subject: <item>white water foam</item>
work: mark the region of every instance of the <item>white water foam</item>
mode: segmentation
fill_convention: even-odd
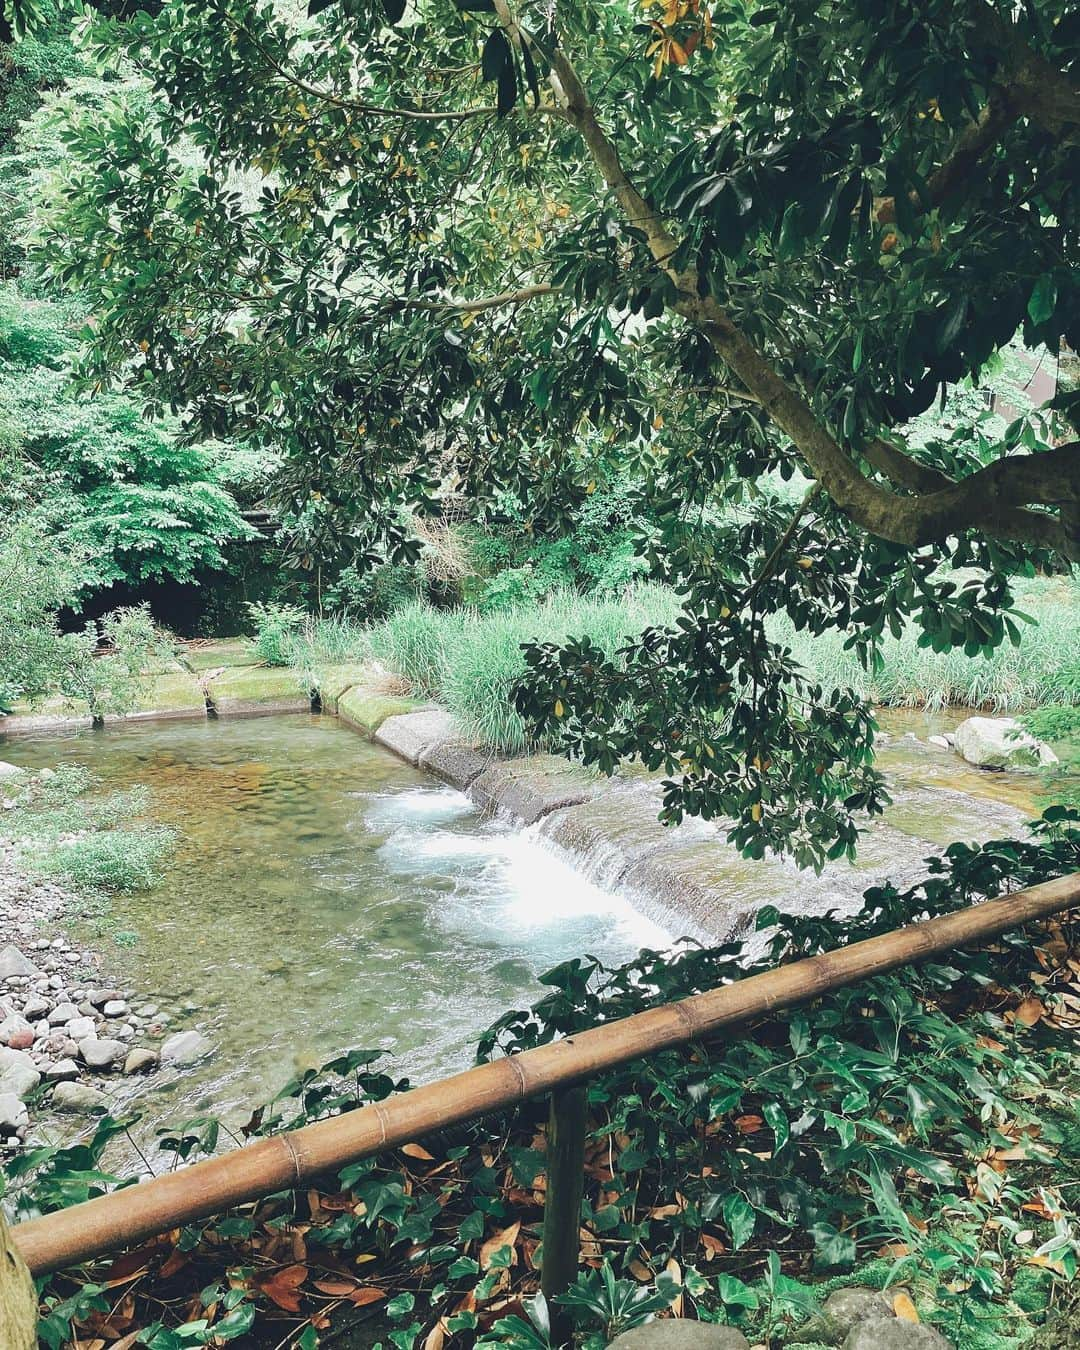
[[[501,819],[489,820],[477,828],[469,799],[452,789],[417,789],[374,799],[365,816],[369,827],[391,828],[379,852],[389,870],[405,876],[440,874],[454,883],[441,918],[445,922],[481,919],[490,933],[555,937],[559,930],[578,930],[582,940],[593,941],[602,933],[610,934],[620,947],[670,947],[671,934],[636,909],[629,899],[587,877],[564,852],[542,837],[536,828],[522,828]]]

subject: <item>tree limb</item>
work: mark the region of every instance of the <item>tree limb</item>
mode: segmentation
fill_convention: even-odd
[[[938,207],[962,188],[975,165],[990,148],[997,143],[1004,131],[1018,119],[1019,111],[1004,91],[995,90],[976,121],[970,124],[957,138],[948,159],[927,179],[927,195],[925,199],[914,190],[909,193],[909,202],[918,214]],[[883,225],[896,221],[896,202],[893,196],[874,199],[875,218]]]
[[[1080,128],[1080,90],[1067,75],[1031,48],[1014,25],[1005,20],[993,5],[979,0],[975,22],[988,36],[1001,59],[1004,78],[1001,82],[1020,112],[1054,136],[1059,136],[1068,128]]]
[[[1001,61],[1000,76],[978,118],[959,134],[945,162],[929,176],[925,201],[915,190],[908,195],[912,206],[918,213],[938,207],[961,189],[978,161],[1022,115],[1026,117],[1057,138],[1069,128],[1080,128],[1080,92],[1069,77],[1031,49],[1014,26],[1006,21],[990,4],[978,4],[978,23],[989,35]],[[875,215],[881,225],[896,221],[896,204],[894,196],[874,200]]]
[[[705,333],[714,349],[795,446],[812,473],[840,509],[871,534],[915,548],[970,529],[1059,551],[1071,558],[1080,558],[1080,534],[1075,527],[1080,491],[1080,443],[1042,454],[1002,459],[961,481],[923,474],[914,460],[901,467],[898,452],[880,441],[874,453],[891,463],[892,473],[920,474],[917,495],[902,495],[869,479],[824,425],[804,397],[782,379],[714,297],[700,294],[695,275],[678,273],[671,263],[679,244],[625,173],[614,145],[603,131],[572,64],[560,49],[548,53],[555,85],[569,121],[578,129],[602,177],[624,209],[630,223],[641,230],[655,260],[671,278],[679,294],[671,308]],[[1016,508],[1032,504],[1055,505],[1065,502],[1068,508],[1063,519]]]
[[[382,307],[384,312],[415,310],[463,314],[480,312],[527,302],[536,298],[561,292],[561,286],[548,284],[537,284],[516,290],[474,300],[421,301],[405,297],[395,298]]]

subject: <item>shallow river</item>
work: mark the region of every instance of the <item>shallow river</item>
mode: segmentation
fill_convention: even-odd
[[[282,1085],[296,1064],[318,1064],[350,1046],[389,1049],[391,1070],[424,1080],[469,1065],[478,1033],[508,1008],[524,1006],[541,991],[535,976],[586,950],[611,961],[625,961],[643,945],[661,945],[667,936],[624,901],[595,887],[529,834],[495,821],[481,821],[465,796],[436,782],[329,718],[299,716],[127,725],[98,732],[6,742],[2,756],[31,768],[70,761],[85,764],[110,788],[149,785],[153,819],[177,827],[177,848],[155,890],[112,900],[116,925],[139,935],[133,948],[103,944],[106,970],[124,981],[136,1005],[150,999],[174,1016],[173,1027],[199,1026],[221,1047],[213,1058],[170,1085],[164,1070],[145,1105],[156,1118],[213,1107],[217,1111],[248,1110]]]
[[[154,891],[113,900],[114,924],[138,935],[131,948],[104,943],[105,974],[123,981],[136,1005],[151,1000],[174,1018],[170,1030],[198,1026],[218,1047],[211,1059],[178,1075],[167,1071],[121,1090],[141,1091],[147,1125],[212,1110],[237,1119],[284,1084],[297,1066],[316,1065],[349,1047],[384,1048],[388,1071],[423,1081],[468,1065],[478,1034],[508,1007],[524,1007],[541,992],[536,977],[560,961],[588,952],[612,963],[628,959],[642,946],[665,945],[670,936],[621,897],[588,879],[602,868],[574,868],[543,834],[480,819],[465,796],[436,782],[329,718],[295,715],[233,720],[128,724],[102,731],[5,742],[2,757],[32,768],[74,761],[88,766],[107,788],[148,785],[153,819],[176,827],[178,845]],[[709,852],[731,892],[765,891],[760,902],[796,895],[803,909],[854,908],[863,889],[884,875],[921,875],[921,858],[948,840],[1006,834],[1039,808],[1029,777],[982,774],[903,735],[914,728],[921,738],[942,725],[916,715],[886,718],[893,739],[881,756],[897,798],[885,824],[872,829],[858,868],[832,867],[822,879],[744,861],[718,839]]]

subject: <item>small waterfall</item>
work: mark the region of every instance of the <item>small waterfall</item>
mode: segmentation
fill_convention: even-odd
[[[884,817],[867,820],[855,863],[842,860],[828,864],[819,876],[800,869],[789,859],[746,860],[725,838],[726,826],[697,820],[667,829],[657,821],[662,799],[657,784],[649,781],[615,785],[589,802],[553,811],[530,829],[537,839],[566,859],[594,885],[624,896],[639,912],[675,936],[708,943],[754,934],[755,916],[766,904],[799,915],[852,914],[861,907],[865,890],[888,880],[903,888],[926,875],[925,861],[953,838],[983,839],[1018,832],[1024,817],[1009,804],[987,801],[937,786],[916,790],[896,788],[896,805]],[[763,946],[763,936],[749,942],[752,950]]]

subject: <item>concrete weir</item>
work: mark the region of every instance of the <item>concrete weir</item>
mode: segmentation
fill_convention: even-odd
[[[836,861],[817,877],[781,860],[748,861],[726,841],[724,823],[690,820],[676,827],[661,826],[662,787],[655,779],[633,774],[606,779],[562,758],[544,754],[508,760],[470,737],[446,710],[378,690],[363,667],[343,665],[319,671],[314,690],[292,669],[260,667],[238,643],[222,643],[189,651],[185,664],[152,676],[133,717],[233,717],[319,708],[412,764],[466,793],[483,812],[513,819],[603,889],[621,891],[638,910],[675,936],[713,942],[753,931],[755,913],[767,904],[801,915],[858,910],[864,890],[887,879],[903,886],[925,874],[923,860],[953,838],[1003,837],[1018,830],[1026,817],[1010,804],[975,799],[948,782],[937,782],[930,770],[905,779],[905,761],[888,765],[896,799],[885,817],[868,822],[855,865]],[[91,720],[86,709],[56,701],[0,719],[0,733],[15,733],[86,728]]]
[[[931,840],[906,821],[898,826],[877,820],[869,825],[857,864],[833,863],[818,877],[778,860],[748,861],[726,840],[724,824],[691,820],[670,828],[659,823],[663,792],[657,780],[641,777],[604,778],[551,754],[505,760],[468,737],[449,712],[431,706],[403,712],[399,703],[356,688],[339,699],[339,716],[386,748],[467,794],[483,812],[503,815],[529,828],[544,845],[566,856],[580,872],[606,889],[624,892],[637,909],[675,936],[709,943],[752,932],[756,913],[767,904],[800,914],[850,913],[860,907],[864,890],[888,878],[903,885],[924,873],[923,859],[935,849]]]

